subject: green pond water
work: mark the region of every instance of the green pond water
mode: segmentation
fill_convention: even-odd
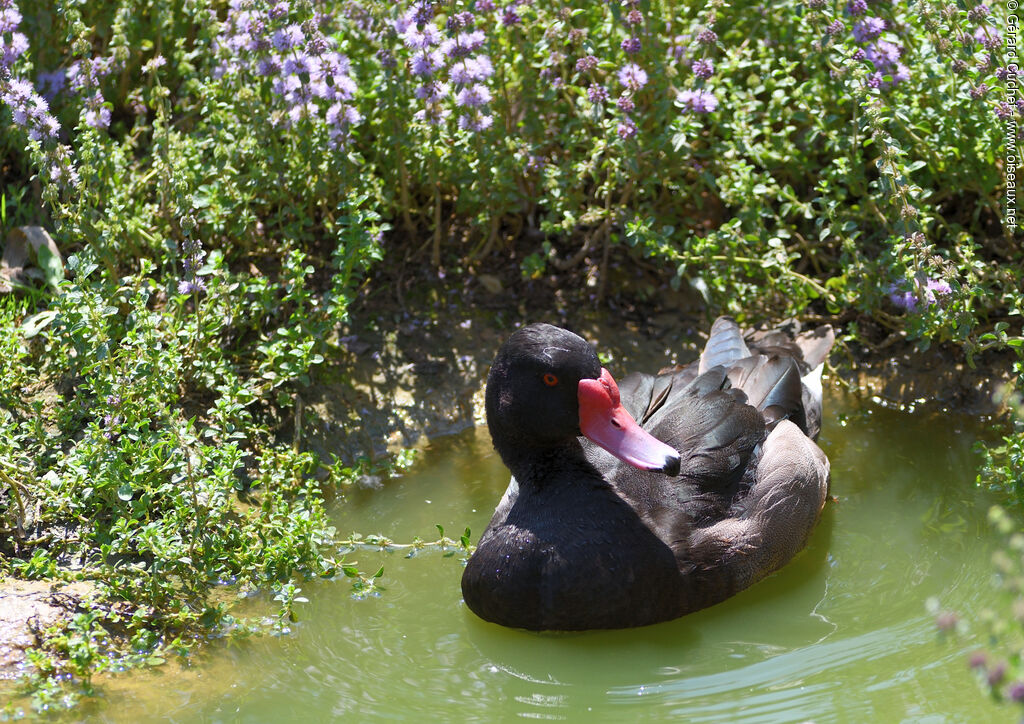
[[[399,552],[360,551],[353,556],[365,571],[384,565],[386,590],[380,596],[356,601],[346,580],[302,583],[310,602],[298,607],[300,619],[290,634],[213,647],[185,672],[165,668],[108,679],[101,687],[101,698],[77,712],[89,721],[140,722],[512,721],[521,718],[579,721],[814,722],[990,722],[1015,720],[1017,712],[994,705],[979,689],[965,661],[973,636],[943,641],[924,605],[930,595],[969,617],[992,599],[991,535],[984,520],[992,500],[972,488],[976,460],[970,449],[981,428],[968,418],[914,415],[847,400],[834,391],[826,401],[826,422],[820,443],[831,459],[833,496],[807,550],[781,571],[723,604],[675,621],[639,629],[569,634],[541,634],[505,629],[477,620],[460,600],[461,557],[428,550],[410,559]],[[436,538],[436,523],[456,538],[467,525],[478,539],[508,481],[484,428],[434,441],[411,472],[377,490],[356,490],[336,505],[338,532],[381,533],[398,541]]]

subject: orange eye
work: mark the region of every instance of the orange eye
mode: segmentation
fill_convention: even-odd
[[[558,377],[551,373],[547,373],[543,375],[543,380],[546,385],[550,387],[556,386],[559,382]]]

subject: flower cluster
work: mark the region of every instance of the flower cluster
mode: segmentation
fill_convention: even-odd
[[[285,113],[273,120],[292,127],[305,120],[326,123],[332,148],[344,145],[350,137],[351,129],[362,121],[362,116],[352,103],[358,87],[352,78],[349,58],[336,50],[336,42],[322,31],[330,19],[319,14],[302,22],[295,22],[289,3],[283,0],[262,11],[241,0],[232,0],[227,17],[216,43],[223,59],[219,72],[222,76],[234,75],[240,78],[262,77],[268,80],[272,96],[279,101]]]
[[[927,278],[922,285],[918,285],[911,290],[902,285],[891,284],[889,291],[889,298],[895,306],[913,313],[923,301],[927,307],[938,303],[940,298],[944,298],[952,295],[952,289],[948,282],[943,280]]]
[[[124,421],[123,415],[119,414],[123,401],[120,395],[115,394],[107,395],[106,404],[112,411],[105,414],[103,420],[103,426],[104,428],[103,437],[110,441],[115,441],[119,436],[118,430]]]
[[[638,54],[642,48],[642,43],[638,35],[639,29],[643,21],[643,15],[638,8],[639,0],[623,0],[623,5],[629,8],[624,18],[629,36],[619,45],[627,56],[628,62],[622,65],[617,72],[617,80],[623,89],[616,103],[616,107],[623,115],[616,128],[618,136],[624,140],[636,137],[638,130],[632,115],[636,108],[635,94],[648,83],[648,73],[631,57]],[[595,97],[588,92],[588,97]]]
[[[179,294],[194,294],[206,290],[205,284],[201,278],[197,276],[197,272],[205,258],[205,252],[200,241],[190,236],[186,236],[181,243],[181,256],[183,273],[177,287]]]
[[[10,110],[13,122],[25,129],[31,139],[38,141],[56,138],[60,128],[59,122],[50,113],[48,103],[36,90],[31,81],[15,76],[13,65],[29,50],[28,38],[18,29],[23,18],[13,0],[0,0],[0,99]]]
[[[876,16],[867,15],[868,3],[864,0],[851,0],[847,6],[847,13],[858,19],[853,23],[852,34],[854,41],[861,46],[853,53],[853,59],[870,62],[872,71],[868,77],[867,83],[869,87],[885,89],[891,88],[910,78],[909,68],[901,61],[904,51],[903,46],[882,37],[888,27],[886,20]],[[844,26],[837,20],[839,33]]]
[[[30,140],[46,145],[41,165],[49,179],[59,188],[77,184],[80,179],[70,149],[65,145],[56,143],[61,129],[60,123],[50,110],[49,99],[38,92],[34,84],[29,80],[17,74],[15,64],[28,50],[29,44],[25,35],[19,31],[22,16],[14,0],[0,0],[0,103],[9,109],[13,123],[24,130]]]
[[[711,27],[717,18],[711,10],[706,17],[706,25],[700,29],[692,39],[695,43],[688,48],[681,44],[691,42],[691,36],[682,36],[676,40],[680,44],[675,53],[676,57],[689,63],[694,79],[694,86],[678,93],[676,103],[685,113],[710,113],[718,108],[718,100],[705,84],[715,73],[714,61],[707,55],[718,42],[718,35]]]
[[[493,118],[487,110],[493,96],[486,82],[494,73],[490,58],[481,51],[488,38],[483,30],[475,27],[478,18],[470,11],[456,12],[449,16],[445,34],[435,25],[433,5],[426,1],[413,6],[396,20],[393,26],[409,55],[406,65],[410,73],[420,84],[414,93],[426,106],[415,114],[417,119],[440,125],[451,115],[449,105],[452,100],[459,113],[457,123],[462,130],[483,131],[492,126]],[[508,8],[502,22],[516,16],[513,8]],[[477,3],[478,12],[492,5]]]

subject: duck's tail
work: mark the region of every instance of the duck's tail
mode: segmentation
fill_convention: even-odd
[[[728,369],[731,382],[747,394],[749,403],[762,411],[769,424],[785,418],[791,419],[813,439],[820,429],[822,398],[821,377],[825,360],[834,342],[834,331],[827,325],[801,332],[795,323],[788,323],[772,330],[744,335],[737,323],[729,317],[719,317],[714,324],[699,363],[698,373],[702,373],[720,365]]]
[[[709,337],[699,361],[698,374],[702,374],[716,366],[720,365],[728,369],[737,361],[749,357],[751,353],[745,342],[740,328],[732,318],[723,316],[716,319],[711,329]]]

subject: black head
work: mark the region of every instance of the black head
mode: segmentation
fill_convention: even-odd
[[[499,350],[488,377],[486,393],[486,408],[488,425],[497,448],[504,458],[503,443],[530,448],[553,446],[580,435],[578,385],[581,379],[598,379],[602,370],[597,353],[584,339],[569,331],[547,324],[531,324],[516,331]]]

